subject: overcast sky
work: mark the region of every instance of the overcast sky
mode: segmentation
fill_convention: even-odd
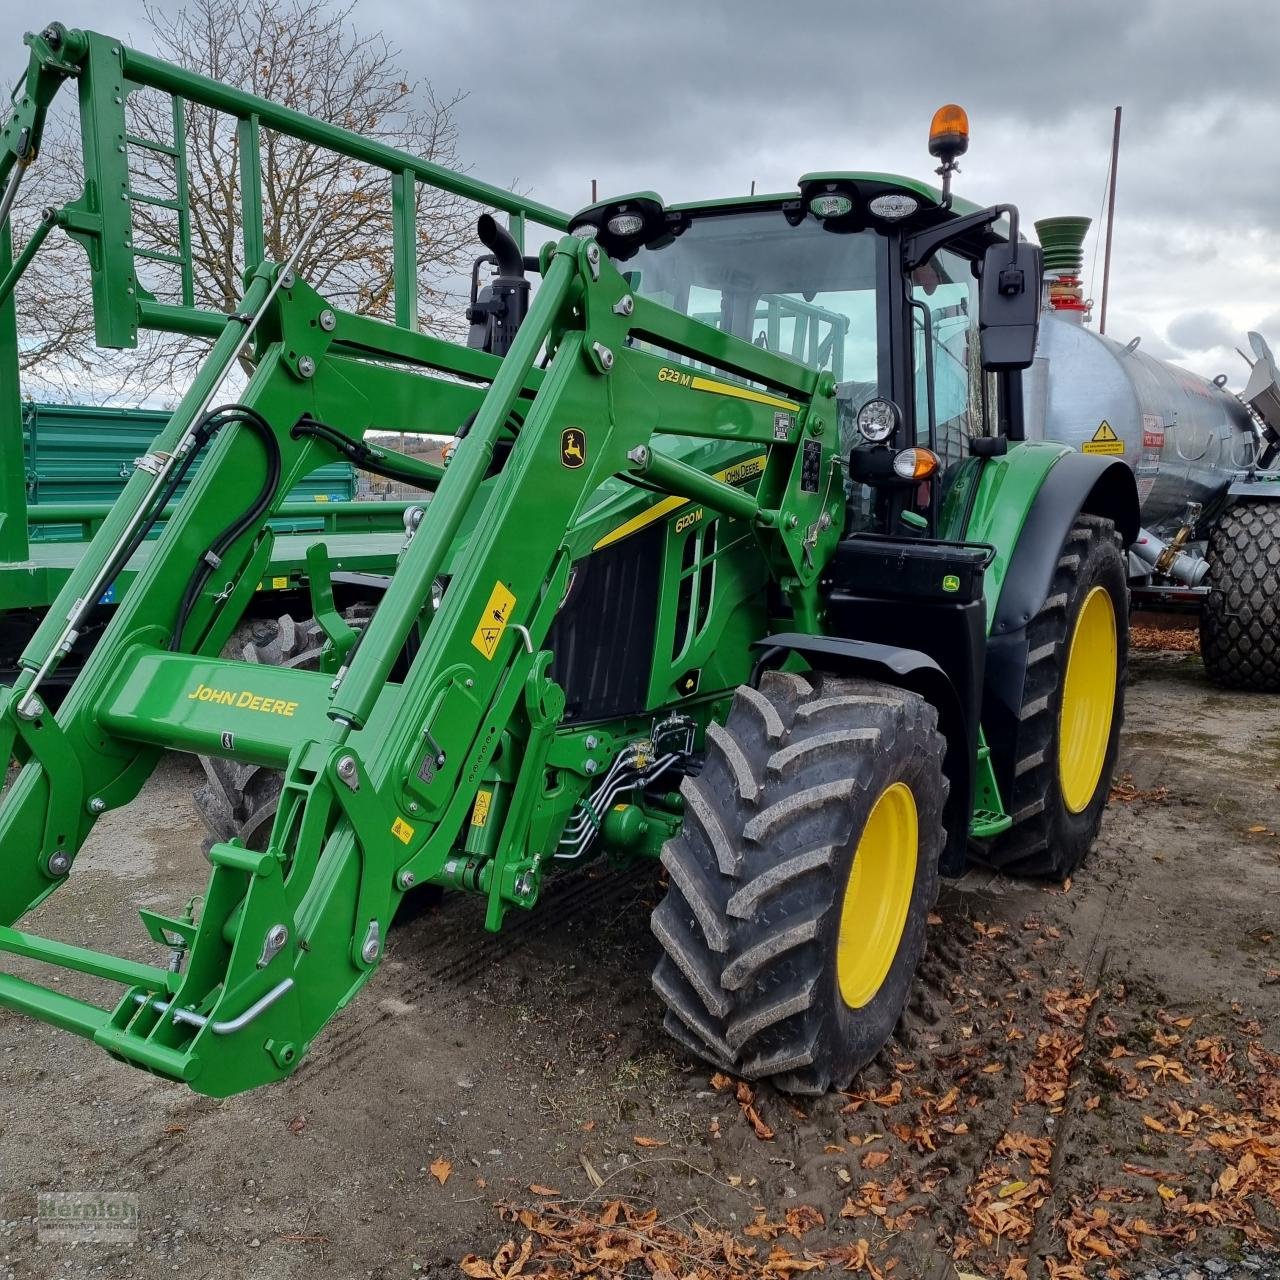
[[[1247,370],[1232,350],[1255,327],[1280,346],[1280,28],[1268,6],[1236,0],[967,0],[962,5],[926,0],[697,0],[469,2],[457,0],[359,0],[354,19],[363,30],[382,30],[399,49],[410,77],[431,81],[439,93],[467,92],[458,114],[462,150],[476,175],[568,210],[588,203],[592,176],[603,195],[652,187],[672,202],[758,190],[792,189],[800,173],[821,168],[873,169],[931,178],[925,136],[934,107],[955,100],[969,111],[973,139],[955,190],[976,202],[1014,201],[1026,220],[1058,214],[1099,216],[1115,105],[1125,108],[1108,332],[1208,375],[1226,371],[1238,387]],[[140,0],[51,0],[48,8],[0,3],[0,70],[10,83],[22,66],[22,28],[54,16],[149,46]],[[1086,287],[1095,250],[1092,234],[1086,246]],[[1101,254],[1092,295],[1101,295]]]

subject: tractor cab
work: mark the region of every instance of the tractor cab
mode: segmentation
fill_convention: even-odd
[[[1039,299],[1039,249],[1017,242],[1017,212],[1008,205],[984,210],[922,182],[878,173],[839,172],[804,175],[794,192],[667,207],[652,191],[597,204],[574,217],[572,233],[593,238],[623,272],[633,290],[720,331],[832,375],[836,385],[841,441],[847,462],[848,530],[895,535],[938,535],[943,500],[963,461],[973,453],[999,452],[1002,438],[1022,438],[1019,370],[1031,363]],[[951,115],[935,119],[931,150],[947,126],[952,139],[941,151],[945,183],[968,134]],[[667,352],[692,367],[694,356]]]

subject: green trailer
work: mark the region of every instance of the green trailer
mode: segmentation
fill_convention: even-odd
[[[145,324],[213,338],[209,358],[76,564],[0,695],[0,751],[21,764],[0,800],[0,954],[37,963],[0,974],[0,1003],[89,1039],[120,1060],[218,1097],[286,1077],[386,956],[387,930],[406,899],[429,888],[479,895],[488,929],[537,906],[546,879],[599,859],[661,863],[668,885],[654,916],[656,994],[674,1038],[718,1067],[802,1092],[843,1085],[883,1047],[908,999],[939,880],[976,856],[1018,872],[1063,877],[1080,863],[1101,825],[1122,714],[1128,621],[1123,548],[1138,529],[1134,478],[1121,463],[1023,439],[1019,373],[1031,361],[1039,309],[1040,251],[1020,241],[1014,207],[975,208],[950,199],[950,174],[968,136],[948,109],[930,135],[944,187],[874,172],[819,172],[776,194],[673,207],[645,191],[565,215],[160,63],[107,37],[53,26],[29,38],[30,65],[0,136],[0,227],[57,89],[79,86],[86,196],[49,219],[87,243],[100,343],[127,347]],[[292,270],[251,253],[244,301],[231,316],[161,306],[135,293],[124,103],[140,87],[231,113],[250,157],[260,128],[278,129],[389,172],[395,212],[397,315],[385,322],[335,307]],[[141,912],[155,961],[120,958],[15,928],[20,916],[59,888],[75,893],[75,860],[99,815],[131,801],[168,749],[224,763],[247,801],[209,847],[209,885],[185,907]],[[335,535],[312,540],[300,564],[322,645],[311,661],[268,665],[220,656],[284,542],[271,528],[292,485],[324,462],[367,460],[366,432],[439,430],[445,423],[458,442],[439,467],[379,448],[373,469],[420,481],[434,496],[410,514],[395,562],[367,616],[345,617],[335,602]],[[431,183],[510,215],[478,220],[496,274],[474,300],[467,346],[414,331],[414,184]],[[55,713],[46,693],[105,587],[144,545],[149,551]],[[124,988],[107,1006],[72,996],[29,970],[86,973]],[[247,349],[255,370],[237,403],[217,404],[218,386]],[[149,543],[187,458],[209,445],[208,458]],[[522,241],[530,221],[564,233],[530,256]],[[12,309],[0,334],[0,362],[14,366]],[[246,236],[260,226],[260,197],[246,191]]]
[[[0,683],[10,683],[17,673],[17,660],[43,614],[65,584],[133,472],[136,461],[146,454],[171,415],[164,411],[22,401],[20,410],[21,454],[22,499],[0,519],[11,528],[7,558],[0,559]],[[404,511],[411,503],[356,502],[356,470],[346,460],[326,463],[298,481],[270,523],[274,533],[282,540],[264,572],[250,615],[266,619],[306,605],[305,555],[315,536],[341,533],[342,564],[350,575],[389,573],[403,538]],[[163,517],[130,561],[100,595],[101,612],[81,638],[71,661],[60,671],[54,698],[66,685],[151,549],[150,543],[164,524]],[[361,596],[360,578],[350,576],[340,595],[347,604]],[[198,457],[172,499],[178,502],[203,459]],[[3,457],[18,456],[18,445],[10,455],[6,440]]]

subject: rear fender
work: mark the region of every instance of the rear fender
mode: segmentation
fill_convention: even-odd
[[[1113,520],[1126,548],[1136,539],[1140,527],[1139,504],[1134,474],[1122,459],[1080,454],[1059,446],[1036,445],[1010,450],[1010,460],[1027,451],[1015,485],[993,478],[1002,490],[999,504],[991,493],[983,504],[984,473],[967,536],[971,540],[995,542],[999,553],[987,578],[990,626],[982,716],[998,785],[1006,796],[1011,786],[1028,653],[1026,629],[1046,600],[1063,542],[1079,515],[1088,514]],[[1025,517],[1010,543],[1007,529],[1015,513],[1007,505],[1021,499]],[[1002,546],[993,525],[1002,505],[1001,519]],[[1040,472],[1038,485],[1033,467]]]

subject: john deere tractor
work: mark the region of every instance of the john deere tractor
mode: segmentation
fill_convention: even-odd
[[[1134,480],[1122,462],[1022,440],[1019,372],[1032,359],[1042,271],[1010,205],[980,209],[950,198],[949,179],[968,132],[958,110],[940,112],[931,140],[944,187],[875,173],[810,173],[784,193],[673,207],[646,191],[567,216],[169,66],[104,36],[52,26],[28,39],[32,55],[0,138],[6,217],[58,86],[78,83],[87,183],[64,223],[86,245],[101,342],[127,347],[147,325],[213,337],[210,355],[23,654],[17,683],[0,694],[0,753],[21,765],[0,802],[0,952],[119,983],[124,993],[105,1008],[15,973],[0,975],[0,1003],[91,1039],[117,1058],[218,1097],[285,1077],[380,964],[396,909],[423,885],[482,895],[491,930],[511,911],[535,910],[547,878],[598,858],[660,862],[668,886],[651,922],[661,948],[653,984],[675,1039],[720,1068],[802,1092],[843,1085],[884,1045],[907,1000],[939,881],[975,856],[1020,873],[1062,877],[1079,864],[1099,829],[1121,721],[1126,643],[1125,545],[1138,529]],[[250,158],[262,127],[292,135],[393,175],[396,322],[337,308],[284,263],[250,252],[244,302],[229,316],[154,301],[137,287],[127,152],[148,143],[182,151],[186,102],[230,113]],[[135,798],[165,750],[277,773],[270,816],[211,844],[209,885],[186,911],[141,913],[157,962],[123,959],[17,930],[12,923],[67,881],[98,816]],[[318,534],[305,563],[321,650],[314,670],[220,657],[272,554],[271,516],[297,479],[325,462],[367,456],[370,431],[445,432],[459,437],[445,467],[374,451],[373,462],[430,487],[368,616],[352,621],[333,605],[334,558]],[[477,227],[496,275],[475,297],[467,346],[416,332],[412,296],[417,185],[450,189],[512,215],[507,228],[486,214]],[[131,563],[137,571],[54,714],[43,693],[102,595]],[[174,97],[175,137],[139,140],[128,126],[128,95],[142,87]],[[191,456],[213,444],[142,563],[138,548]],[[217,389],[245,351],[255,371],[236,403],[220,404]],[[261,193],[245,187],[246,243],[261,244]],[[527,257],[522,235],[535,220],[563,234]],[[11,311],[0,330],[6,379],[16,366]]]

